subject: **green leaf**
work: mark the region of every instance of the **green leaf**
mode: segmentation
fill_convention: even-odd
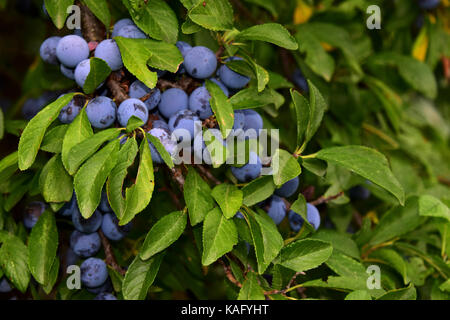
[[[55,127],[48,131],[45,135],[41,144],[41,145],[40,149],[47,152],[56,153],[61,153],[62,149],[63,140],[68,129],[69,125],[68,124],[64,124]]]
[[[274,105],[277,110],[280,107],[284,104],[285,100],[283,96],[275,90],[267,88],[261,92],[258,92],[258,89],[255,87],[249,87],[238,92],[231,97],[229,99],[235,110],[240,109],[256,108],[265,106],[270,105]]]
[[[14,173],[18,168],[18,152],[16,151],[6,156],[0,160],[0,181],[4,181],[8,180],[10,176],[14,174]]]
[[[25,293],[30,281],[30,273],[28,267],[28,249],[18,237],[13,235],[5,235],[2,246],[0,248],[0,264],[5,275],[20,292]]]
[[[348,294],[345,298],[345,300],[372,300],[371,295],[365,290],[357,290]]]
[[[187,34],[193,34],[198,32],[204,30],[202,27],[196,24],[188,17],[187,17],[185,21],[183,23],[181,27],[182,33]]]
[[[417,292],[415,287],[411,284],[406,288],[395,289],[387,292],[385,294],[378,298],[378,300],[416,300],[417,296]]]
[[[415,229],[423,222],[424,218],[420,217],[418,211],[418,201],[417,197],[412,197],[407,199],[404,207],[398,206],[391,209],[385,213],[374,230],[373,231],[370,243],[374,245],[384,242],[398,236],[402,235]]]
[[[190,221],[192,226],[196,225],[204,220],[207,213],[213,209],[215,205],[214,200],[211,195],[211,190],[209,186],[201,177],[193,167],[189,167],[185,182],[184,189],[184,197],[189,213]]]
[[[125,211],[125,199],[123,195],[123,189],[124,181],[128,173],[128,168],[134,163],[138,150],[138,146],[135,138],[134,137],[127,140],[120,150],[116,164],[109,176],[106,185],[106,190],[108,199],[111,207],[119,219],[122,218]]]
[[[207,29],[215,31],[219,31],[232,29],[233,25],[233,9],[228,0],[205,0],[203,1],[199,1],[189,10],[188,15],[191,20],[195,23]]]
[[[300,163],[294,158],[292,154],[286,151],[281,149],[277,149],[272,159],[271,166],[273,177],[274,182],[276,186],[280,187],[286,182],[300,175],[301,171]]]
[[[277,227],[271,218],[266,214],[257,214],[251,211],[247,216],[247,217],[252,237],[258,264],[258,273],[262,275],[269,265],[275,258],[283,247],[283,239],[278,231]]]
[[[240,41],[245,40],[256,40],[268,42],[287,49],[290,50],[298,50],[298,45],[296,41],[290,34],[282,25],[275,23],[268,23],[266,24],[262,24],[256,25],[242,31],[236,36],[236,40]]]
[[[172,169],[174,165],[172,157],[158,138],[152,135],[147,133],[147,139],[152,143],[167,166]]]
[[[305,133],[305,141],[309,142],[314,135],[318,130],[323,118],[324,112],[326,111],[327,107],[326,103],[323,97],[320,92],[312,82],[308,80],[308,85],[310,90],[309,113],[309,119],[307,127]]]
[[[360,258],[360,250],[355,242],[348,234],[339,232],[334,230],[325,229],[321,229],[310,237],[313,239],[315,239],[330,243],[333,247],[334,253],[337,250],[353,258],[358,259]]]
[[[157,81],[157,76],[156,72],[150,71],[147,66],[147,62],[153,54],[146,44],[150,40],[142,39],[131,39],[120,37],[115,37],[114,39],[118,45],[120,50],[124,65],[128,71],[138,78],[142,82],[149,88],[155,88]]]
[[[187,214],[182,211],[175,211],[158,220],[148,233],[142,246],[140,252],[140,256],[142,260],[146,260],[158,253],[164,250],[174,243],[182,234],[186,228],[187,220]]]
[[[144,125],[144,122],[140,118],[133,115],[129,118],[126,129],[127,133],[130,133],[136,129]]]
[[[133,20],[139,28],[151,37],[157,40],[162,40],[169,43],[175,44],[178,37],[178,21],[176,15],[167,3],[162,0],[150,0],[143,2],[141,2],[142,6],[136,10],[132,7],[133,0],[123,0],[124,5],[127,7]]]
[[[110,26],[111,20],[111,16],[107,1],[105,0],[83,0],[83,1],[97,18],[105,25],[107,30]]]
[[[77,196],[77,200],[80,211],[82,215],[85,219],[89,218],[97,208],[100,202],[102,189],[105,182],[109,174],[114,167],[118,158],[119,146],[120,145],[119,140],[114,140],[94,155],[87,161],[83,165],[76,174],[74,180],[75,191]]]
[[[223,137],[226,138],[228,134],[227,131],[232,129],[234,124],[234,113],[232,104],[228,101],[227,97],[219,86],[215,83],[209,80],[206,80],[206,87],[211,96],[210,100],[210,104],[213,111],[215,115],[221,131]]]
[[[310,110],[309,103],[304,96],[297,91],[292,89],[290,92],[291,96],[295,109],[296,113],[297,127],[297,145],[300,146],[304,137],[309,121],[310,113],[309,115]]]
[[[55,257],[52,264],[49,274],[48,279],[45,285],[43,285],[43,289],[46,294],[50,294],[58,278],[59,271],[60,267],[60,263],[58,257]]]
[[[392,249],[382,248],[375,251],[370,254],[370,258],[373,258],[382,262],[396,270],[403,278],[404,284],[408,284],[409,280],[407,276],[407,265],[405,261],[401,255],[396,251]]]
[[[73,184],[72,177],[68,174],[63,165],[61,159],[61,155],[57,154],[50,159],[45,165],[42,170],[40,174],[39,181],[39,185],[42,195],[46,202],[68,202],[72,198],[73,192]]]
[[[450,211],[447,205],[438,199],[430,195],[424,195],[419,197],[419,214],[422,216],[426,216],[437,217],[446,219],[450,222]]]
[[[236,227],[233,220],[225,218],[218,206],[206,214],[203,226],[203,245],[202,264],[206,266],[211,264],[227,253],[231,251],[238,241],[238,236]]]
[[[146,63],[150,66],[162,70],[166,70],[173,73],[177,72],[180,66],[183,61],[183,57],[178,49],[175,45],[163,42],[150,40],[146,40],[146,44],[153,54],[150,57]]]
[[[122,292],[125,300],[144,300],[146,297],[149,289],[151,285],[154,281],[158,272],[161,263],[163,258],[163,254],[160,254],[146,261],[142,261],[137,255],[129,267],[125,275],[122,286]]]
[[[388,191],[396,197],[403,206],[405,199],[405,195],[402,187],[391,171],[387,160],[384,155],[373,149],[362,146],[353,146],[338,147],[334,147],[323,149],[317,153],[317,158],[340,165],[353,172],[369,180]]]
[[[265,296],[264,295],[263,290],[259,284],[258,281],[256,274],[254,272],[250,272],[247,274],[247,278],[244,282],[241,289],[240,288],[239,294],[237,299],[240,300],[265,300]]]
[[[229,184],[220,184],[213,189],[211,194],[218,204],[224,215],[228,220],[234,216],[241,206],[243,202],[243,192],[233,185]]]
[[[76,145],[80,143],[93,135],[93,131],[86,113],[85,108],[83,108],[74,120],[69,126],[64,137],[62,147],[62,161],[66,169],[68,169],[68,158],[70,150]]]
[[[73,5],[74,4],[74,0],[44,0],[45,6],[46,9],[53,22],[58,29],[62,29],[64,26],[66,19],[67,18],[69,13],[67,11],[68,7]]]
[[[111,72],[110,68],[106,62],[100,58],[92,57],[90,60],[90,71],[87,77],[83,86],[83,90],[86,94],[90,94],[94,92],[105,80]]]
[[[147,140],[143,138],[140,148],[140,160],[139,167],[135,183],[130,187],[126,189],[125,206],[124,213],[120,220],[120,225],[124,225],[131,221],[138,213],[145,209],[150,202],[153,192],[155,183],[154,178],[153,165],[149,146]]]
[[[251,206],[264,200],[268,198],[272,195],[276,188],[272,176],[262,176],[252,181],[246,185],[242,188],[243,194],[243,204],[247,206]]]
[[[283,266],[298,272],[306,271],[317,267],[328,260],[333,250],[332,246],[329,243],[318,240],[305,239],[303,240],[299,240],[292,243],[281,250],[280,257],[280,264]]]
[[[67,157],[66,166],[67,171],[72,175],[76,173],[79,168],[81,164],[94,154],[105,142],[115,139],[120,134],[120,130],[116,128],[112,128],[103,130],[87,138],[76,145],[72,147]]]
[[[55,214],[49,211],[45,211],[39,218],[36,224],[32,229],[30,234],[28,252],[28,264],[32,275],[40,284],[44,285],[48,283],[51,270],[55,260],[58,246],[58,232],[54,215]]]
[[[20,139],[18,149],[18,157],[19,167],[21,171],[28,169],[34,162],[44,136],[45,132],[52,122],[56,120],[62,108],[68,104],[75,94],[76,93],[69,93],[58,99],[40,111],[36,116],[32,118],[23,132]]]

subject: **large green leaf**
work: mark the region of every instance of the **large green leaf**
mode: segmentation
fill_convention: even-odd
[[[114,140],[107,145],[84,163],[75,176],[74,181],[75,190],[77,197],[78,206],[82,215],[85,219],[89,218],[97,208],[100,202],[102,189],[105,182],[109,174],[115,165],[118,157],[119,145],[120,145],[119,140]]]
[[[415,286],[411,284],[406,288],[395,289],[387,292],[385,294],[378,298],[378,300],[416,300],[417,296],[417,292],[415,287],[413,287]]]
[[[0,249],[0,264],[4,273],[8,279],[10,279],[15,287],[23,293],[26,292],[30,279],[30,274],[28,266],[28,250],[21,240],[21,239],[16,236],[6,234],[3,238],[3,243]]]
[[[206,80],[206,87],[211,95],[210,102],[211,108],[215,115],[221,131],[223,137],[226,138],[228,134],[227,131],[232,129],[234,124],[234,113],[232,104],[228,101],[227,97],[221,88],[215,83],[209,80]]]
[[[55,121],[59,114],[61,109],[68,104],[75,94],[74,92],[63,96],[58,99],[40,111],[36,116],[32,118],[23,132],[20,139],[18,149],[18,159],[19,167],[22,171],[28,169],[34,162],[44,136],[47,129],[53,121]]]
[[[145,209],[150,202],[153,192],[155,183],[154,178],[153,165],[149,146],[147,140],[143,138],[140,148],[140,159],[138,173],[134,184],[130,187],[126,189],[125,204],[125,208],[124,213],[120,220],[120,225],[124,225],[131,221],[138,213]]]
[[[292,50],[296,50],[298,46],[297,42],[283,26],[277,23],[268,23],[266,24],[261,24],[253,26],[242,31],[236,36],[236,40],[240,41],[243,40],[256,40],[268,42],[287,49]]]
[[[211,195],[211,190],[209,186],[201,177],[196,171],[193,167],[189,167],[185,182],[184,189],[184,197],[189,213],[190,221],[192,226],[193,226],[203,221],[206,215],[215,205],[214,200]]]
[[[206,266],[214,262],[223,255],[231,251],[238,241],[237,229],[232,219],[227,219],[221,212],[220,208],[216,207],[206,215],[203,225],[203,245],[202,264]]]
[[[176,15],[167,3],[162,0],[155,0],[141,1],[138,8],[133,7],[134,0],[123,0],[123,2],[128,9],[132,18],[136,25],[151,37],[155,39],[174,44],[177,40],[178,36],[178,21]]]
[[[369,180],[393,194],[402,205],[405,201],[405,195],[402,187],[391,171],[387,160],[384,155],[373,149],[362,146],[353,146],[349,146],[337,147],[333,147],[320,150],[317,154],[317,158],[340,165],[353,172]]]
[[[243,204],[248,205],[246,206],[251,206],[264,200],[268,198],[272,195],[276,188],[272,176],[263,176],[256,179],[244,186],[242,190],[243,192]]]
[[[305,239],[296,241],[281,250],[280,257],[280,264],[297,272],[306,271],[317,267],[328,260],[333,250],[332,246],[328,243],[318,240]]]
[[[45,211],[40,217],[30,234],[28,250],[28,264],[32,275],[40,284],[45,285],[49,280],[50,273],[55,260],[58,246],[58,232],[54,215],[51,211]]]
[[[100,58],[92,57],[90,60],[90,70],[88,75],[85,81],[83,86],[83,90],[86,94],[90,94],[94,92],[103,82],[107,78],[111,72],[110,68],[106,62]]]
[[[53,22],[58,29],[62,29],[64,26],[68,13],[67,11],[68,7],[74,4],[74,0],[44,0],[45,6],[46,9]]]
[[[146,261],[141,260],[139,256],[136,256],[126,272],[122,285],[122,291],[123,295],[126,300],[144,300],[146,297],[149,289],[151,285],[154,281],[158,272],[161,263],[163,258],[163,254],[160,254]]]
[[[61,155],[57,154],[50,159],[45,165],[42,170],[39,179],[39,184],[41,192],[46,202],[68,202],[72,198],[73,192],[73,184],[72,177],[68,174],[63,165],[61,159]]]
[[[176,211],[169,214],[160,219],[152,228],[147,235],[140,251],[140,256],[142,260],[146,260],[158,253],[164,250],[176,241],[184,231],[187,223],[187,214],[182,211]]]
[[[56,126],[48,131],[46,133],[41,144],[41,145],[40,149],[47,152],[56,153],[61,153],[62,149],[63,140],[69,126],[68,124],[62,124],[64,125],[60,125]]]
[[[233,9],[228,0],[205,0],[203,1],[199,1],[189,10],[188,15],[191,20],[197,24],[203,27],[214,31],[218,31],[232,29],[233,25]]]
[[[228,220],[234,216],[241,206],[243,201],[243,192],[233,185],[229,184],[220,184],[213,189],[211,194],[218,204],[224,215]]]
[[[437,217],[446,219],[450,222],[450,211],[448,206],[438,199],[430,195],[424,195],[419,197],[419,214],[422,216],[426,216]]]

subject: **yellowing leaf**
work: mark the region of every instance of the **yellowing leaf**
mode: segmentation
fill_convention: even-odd
[[[297,2],[297,6],[294,12],[294,24],[301,24],[306,22],[309,20],[313,13],[313,8],[307,4],[302,0],[298,0]]]
[[[429,43],[429,39],[426,26],[425,27],[421,29],[421,31],[415,41],[414,46],[413,44],[412,56],[416,59],[422,62],[425,61],[428,49]]]

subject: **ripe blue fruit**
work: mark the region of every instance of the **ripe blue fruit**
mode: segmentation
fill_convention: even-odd
[[[188,108],[188,96],[183,90],[176,88],[172,88],[163,92],[161,96],[161,100],[158,107],[159,111],[164,117],[168,119],[180,110],[184,110]]]
[[[214,73],[217,67],[217,60],[216,56],[213,51],[208,48],[201,46],[196,46],[187,52],[184,58],[184,65],[188,74],[195,78],[201,79],[205,79],[211,77]]]
[[[211,97],[206,87],[199,87],[194,90],[191,94],[189,98],[189,108],[193,113],[197,114],[199,118],[203,120],[208,118],[213,115],[209,101]]]
[[[117,300],[117,299],[113,294],[109,293],[101,293],[97,295],[94,299],[95,300]]]
[[[12,288],[8,281],[4,276],[0,281],[0,293],[8,293],[12,291]]]
[[[171,131],[179,140],[183,136],[185,136],[188,132],[190,136],[190,140],[193,139],[196,132],[201,130],[201,123],[196,124],[196,122],[199,122],[200,120],[192,111],[188,110],[180,110],[170,118],[168,124]],[[185,130],[185,132],[181,132],[181,130]]]
[[[191,48],[192,50],[192,46],[186,42],[182,41],[178,41],[176,44],[176,45],[183,57],[186,56],[187,53]]]
[[[120,36],[125,38],[138,39],[146,39],[147,37],[145,33],[140,30],[137,26],[133,25],[127,25],[123,27],[118,31],[116,36]]]
[[[111,280],[109,276],[106,281],[101,285],[97,287],[90,288],[86,288],[88,292],[95,294],[108,293],[109,293],[113,292],[113,288]]]
[[[72,99],[67,105],[62,108],[58,117],[58,118],[62,123],[67,124],[71,123],[79,113],[83,107],[84,106],[85,100],[82,95],[77,95],[72,98]]]
[[[295,85],[300,88],[303,92],[308,93],[309,91],[309,87],[307,81],[304,76],[301,70],[297,68],[297,69],[294,70],[292,77],[292,79]]]
[[[235,214],[235,217],[241,219],[245,219],[244,215],[239,211]]]
[[[255,130],[257,135],[259,136],[259,130],[263,129],[263,122],[262,118],[259,113],[251,109],[245,109],[243,111],[245,115],[245,120],[244,131],[248,130],[253,129]]]
[[[21,111],[23,116],[26,120],[30,120],[40,111],[53,100],[57,98],[58,96],[59,95],[54,92],[46,92],[39,97],[35,99],[33,98],[27,100],[24,104]]]
[[[75,35],[68,35],[60,39],[56,48],[56,54],[59,61],[67,67],[72,68],[76,67],[79,63],[89,57],[89,48],[88,44],[82,37]]]
[[[133,21],[132,20],[128,18],[123,18],[125,19],[118,20],[114,25],[113,31],[111,37],[113,38],[117,36],[120,29],[123,27],[130,25],[135,25]]]
[[[119,105],[117,112],[117,117],[119,122],[121,126],[126,127],[129,119],[133,116],[140,118],[146,124],[148,120],[148,110],[145,104],[141,100],[133,98],[125,100]]]
[[[79,85],[82,89],[88,76],[90,72],[90,59],[86,59],[82,61],[76,66],[74,73],[75,81]]]
[[[439,5],[441,1],[439,0],[419,0],[419,6],[423,9],[427,10],[431,10],[437,8]]]
[[[321,221],[319,212],[315,206],[311,204],[307,203],[307,219],[310,224],[317,230],[319,228],[320,224]],[[298,214],[291,210],[290,209],[288,216],[290,224],[291,229],[295,232],[298,232],[301,228],[303,224],[304,221],[302,217]]]
[[[229,97],[230,94],[228,88],[219,80],[215,78],[210,78],[209,80],[217,84],[222,90],[227,97]],[[203,86],[207,85],[204,82]]]
[[[81,281],[84,286],[91,288],[98,287],[102,285],[107,279],[108,275],[107,267],[104,261],[98,258],[89,258],[82,263],[80,267],[81,271]]]
[[[40,49],[40,55],[43,61],[47,63],[55,65],[59,63],[56,53],[56,49],[58,44],[61,39],[61,37],[54,36],[47,39],[41,44]]]
[[[203,163],[210,165],[212,164],[211,151],[216,158],[216,159],[220,159],[218,157],[223,155],[224,159],[227,155],[225,149],[221,147],[222,146],[226,148],[227,144],[226,140],[224,140],[220,130],[216,129],[209,129],[203,133],[199,128],[193,143],[195,160],[198,161],[203,161]],[[209,148],[206,146],[205,139],[208,144]],[[216,142],[221,141],[221,146]]]
[[[161,98],[161,93],[159,89],[157,88],[152,89],[148,88],[145,84],[138,80],[136,80],[130,85],[129,90],[129,97],[138,99],[143,97],[148,94],[150,94],[150,97],[144,102],[147,107],[149,111],[152,110],[157,107],[160,102]]]
[[[154,120],[152,123],[152,129],[157,128],[165,129],[166,130],[170,133],[170,129],[167,123],[163,120]]]
[[[37,222],[39,218],[44,212],[46,210],[46,206],[43,202],[37,201],[29,203],[25,209],[23,220],[24,226],[29,229],[33,228],[34,226]]]
[[[221,81],[230,89],[238,90],[243,88],[249,83],[250,79],[249,77],[240,74],[232,70],[227,66],[226,65],[222,65],[219,69],[218,73]],[[227,59],[225,60],[227,61],[240,60],[244,60],[242,58],[238,57],[231,57]]]
[[[112,71],[116,71],[123,67],[123,63],[121,55],[119,48],[117,44],[114,40],[110,39],[102,40],[98,45],[95,50],[95,57],[102,59],[108,64]]]
[[[245,114],[243,111],[239,111],[239,110],[234,112],[234,123],[233,128],[234,130],[243,129],[245,125]]]
[[[283,199],[283,198],[273,195],[270,200],[269,202],[269,206],[267,212],[268,214],[272,219],[276,225],[280,224],[286,215],[286,205]]]
[[[250,152],[249,157],[249,162],[243,166],[238,168],[239,167],[231,167],[231,171],[234,177],[240,182],[247,182],[256,179],[261,173],[262,168],[262,164],[260,159],[256,153],[252,152]]]
[[[296,177],[292,179],[283,184],[281,187],[275,190],[275,194],[282,197],[289,197],[293,195],[297,190],[299,185],[299,179],[300,178]]]
[[[65,253],[65,257],[64,262],[66,267],[68,266],[77,264],[77,263],[80,258],[73,250],[72,248],[68,247]]]
[[[98,209],[99,209],[104,213],[112,212],[113,211],[110,205],[108,200],[107,193],[103,191],[101,195],[101,200]]]
[[[73,212],[78,209],[77,201],[75,192],[74,191],[72,198],[69,202],[65,203],[63,207],[58,211],[59,214],[65,217],[72,217]]]
[[[62,64],[60,64],[60,70],[63,75],[69,79],[74,80],[75,80],[75,69],[69,68],[65,66]]]
[[[88,234],[82,233],[77,230],[74,230],[71,235],[70,240],[70,246],[76,255],[82,258],[90,257],[96,254],[99,250],[101,246],[101,241],[100,237],[97,232],[92,233]]]
[[[86,112],[89,120],[92,126],[99,129],[103,129],[108,127],[112,125],[116,118],[116,106],[115,102],[111,99],[107,97],[103,96],[98,96],[89,102],[86,107]]]
[[[159,128],[155,127],[157,128],[152,128],[148,133],[155,137],[159,139],[164,147],[168,153],[172,156],[175,154],[177,145],[176,141],[172,140],[168,129],[163,128]],[[149,141],[149,146],[151,150],[151,154],[153,162],[160,164],[162,164],[163,160],[154,145]]]
[[[109,213],[104,215],[103,220],[101,227],[101,229],[105,236],[109,239],[113,241],[118,241],[124,238],[131,228],[131,223],[128,224],[124,226],[119,226],[119,222],[117,218],[114,213]]]
[[[101,226],[103,217],[100,211],[96,210],[95,211],[94,213],[90,218],[86,219],[83,217],[77,207],[77,209],[73,211],[72,217],[72,221],[74,225],[75,229],[76,229],[81,232],[86,233],[92,233],[98,230]]]
[[[354,187],[349,190],[349,197],[353,200],[365,200],[369,198],[371,194],[371,193],[369,190],[362,186],[359,185]]]

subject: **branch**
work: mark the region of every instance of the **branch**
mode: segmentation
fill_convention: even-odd
[[[81,7],[81,13],[82,31],[84,38],[88,40],[88,42],[93,41],[100,42],[105,38],[106,30],[105,26],[99,21],[86,5],[82,4]]]
[[[116,71],[118,72],[114,72],[108,77],[107,81],[107,85],[111,92],[112,92],[114,99],[117,102],[115,103],[119,104],[130,97],[129,96],[126,92],[126,91],[121,84],[120,80],[121,81],[124,75],[119,72],[121,71]]]
[[[185,181],[185,179],[180,168],[176,167],[175,167],[171,169],[168,169],[171,176],[174,181],[178,186],[181,192],[182,190],[183,192]]]
[[[102,243],[104,250],[106,258],[105,259],[107,264],[113,268],[115,270],[122,275],[125,275],[126,271],[118,264],[116,260],[110,243],[101,230],[98,231],[98,232],[101,238]]]
[[[218,259],[219,263],[223,266],[225,274],[230,281],[231,282],[237,286],[237,287],[242,288],[242,284],[235,278],[231,271],[231,268],[225,264],[225,263],[222,259]]]
[[[196,165],[195,166],[206,178],[212,182],[217,185],[220,185],[221,183],[209,170],[202,165],[200,164]]]
[[[325,203],[327,203],[340,197],[345,193],[342,191],[337,194],[326,198],[322,196],[315,200],[309,203],[316,206]]]

